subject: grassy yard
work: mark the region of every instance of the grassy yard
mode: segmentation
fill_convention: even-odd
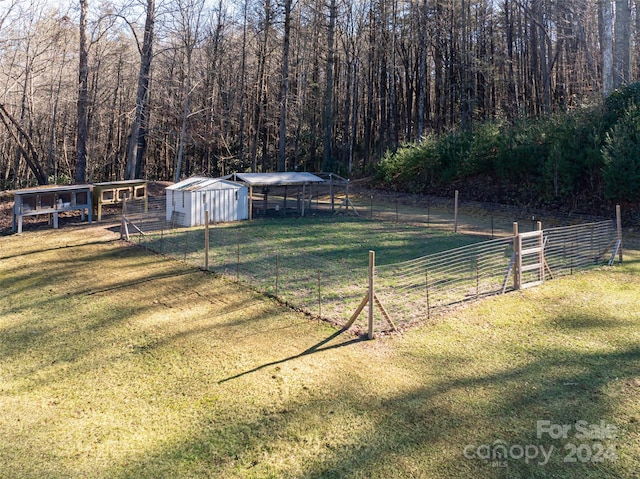
[[[0,477],[5,478],[485,478],[640,478],[640,308],[640,253],[628,251],[624,265],[599,269],[546,283],[541,287],[469,304],[425,326],[369,342],[290,311],[234,283],[118,241],[113,233],[96,227],[74,226],[59,230],[35,231],[0,239]],[[499,444],[507,447],[507,457],[497,462],[483,457]],[[564,424],[566,437],[551,437]]]
[[[213,271],[244,282],[265,293],[277,296],[281,300],[316,315],[321,308],[322,316],[343,325],[357,307],[366,293],[368,281],[368,250],[376,250],[376,265],[391,264],[485,240],[486,236],[467,234],[455,234],[440,227],[383,221],[378,222],[360,218],[321,215],[314,217],[261,218],[257,220],[215,225],[209,229],[210,250],[209,255],[209,267]],[[190,229],[175,229],[169,232],[156,232],[132,240],[141,241],[149,249],[190,262],[202,268],[205,261],[205,235],[204,226]],[[321,297],[319,306],[319,289]]]

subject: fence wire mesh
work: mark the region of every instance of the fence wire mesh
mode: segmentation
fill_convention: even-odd
[[[393,238],[388,247],[380,248],[376,255],[376,293],[397,327],[402,328],[418,323],[455,304],[513,290],[512,268],[514,253],[514,240],[503,228],[500,238],[489,240],[448,232],[447,243],[459,238],[459,246],[413,259],[398,261],[394,251],[401,251],[406,237],[439,229],[435,220],[428,230],[423,222],[416,224],[412,215],[404,227],[399,227],[394,218],[348,218],[329,215],[316,218],[318,230],[306,223],[301,231],[294,222],[282,227],[270,237],[258,237],[254,221],[215,225],[209,228],[209,244],[208,265],[210,270],[231,280],[244,283],[291,306],[343,326],[368,292],[368,250],[358,246],[358,236],[381,231]],[[617,233],[615,221],[603,221],[544,230],[545,279],[554,278],[596,265],[606,263],[612,253]],[[201,268],[205,266],[205,227],[179,228],[166,219],[165,198],[150,199],[147,211],[140,205],[127,204],[126,221],[131,241],[152,251],[190,263]],[[310,242],[306,238],[321,235],[321,229],[346,221],[355,222],[361,227],[353,238],[334,242],[331,237]],[[376,311],[374,331],[389,330],[387,322]],[[366,313],[354,324],[362,331],[366,330]],[[436,241],[426,233],[425,241]]]

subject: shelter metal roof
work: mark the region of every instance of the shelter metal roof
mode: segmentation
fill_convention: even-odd
[[[298,185],[312,183],[319,183],[324,181],[323,179],[311,173],[305,172],[278,172],[276,173],[237,173],[232,176],[236,177],[239,180],[244,182],[252,186],[275,186]]]
[[[87,189],[91,190],[94,186],[90,184],[74,184],[72,185],[46,185],[23,189],[13,190],[14,195],[20,195],[38,193],[51,193],[64,192],[74,190],[83,190]]]
[[[194,176],[195,177],[188,178],[166,188],[167,190],[184,191],[200,191],[224,188],[241,188],[241,186],[236,183],[219,178],[215,178]]]

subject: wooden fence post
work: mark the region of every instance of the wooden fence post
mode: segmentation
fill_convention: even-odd
[[[373,329],[374,307],[375,289],[374,291],[375,283],[374,279],[375,271],[375,252],[371,250],[369,252],[369,280],[368,303],[368,339],[373,339]]]
[[[545,267],[546,263],[545,252],[545,245],[543,233],[541,233],[542,235],[540,239],[540,250],[538,254],[538,262],[540,266],[539,270],[538,279],[540,281],[545,281]],[[541,221],[536,221],[536,231],[543,231],[542,223]]]
[[[207,206],[205,210],[205,242],[204,240],[205,246],[205,270],[209,271],[209,226],[210,214]]]
[[[622,263],[623,261],[622,238],[622,227],[621,212],[621,208],[619,204],[616,207],[616,215],[617,235],[617,239],[619,243],[618,252],[619,258],[619,262]]]
[[[514,221],[513,226],[513,237],[514,259],[514,289],[519,290],[521,286],[521,270],[522,262],[520,253],[521,245],[520,241],[518,223]]]
[[[321,318],[322,316],[322,309],[321,288],[321,271],[322,270],[318,269],[317,274],[318,294],[318,317]]]

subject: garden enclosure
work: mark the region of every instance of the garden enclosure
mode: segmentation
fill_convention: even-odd
[[[621,240],[616,220],[602,220],[542,229],[537,234],[538,223],[523,222],[516,236],[505,227],[495,228],[498,221],[491,220],[492,229],[483,234],[453,233],[445,213],[434,208],[428,221],[418,222],[415,213],[407,214],[408,222],[398,221],[400,214],[391,213],[371,221],[362,211],[359,216],[340,216],[316,210],[313,216],[304,217],[270,218],[188,229],[174,227],[164,216],[164,199],[149,203],[148,212],[137,212],[131,204],[122,224],[130,241],[158,253],[186,261],[236,281],[242,282],[291,306],[343,326],[357,309],[368,289],[368,250],[376,250],[375,286],[377,296],[399,330],[427,320],[451,306],[471,300],[517,289],[519,285],[551,279],[610,262]],[[532,255],[530,260],[523,258],[519,277],[513,275],[517,248]],[[373,328],[376,332],[389,330],[389,323],[376,313]],[[354,326],[362,332],[368,328],[364,315]]]

